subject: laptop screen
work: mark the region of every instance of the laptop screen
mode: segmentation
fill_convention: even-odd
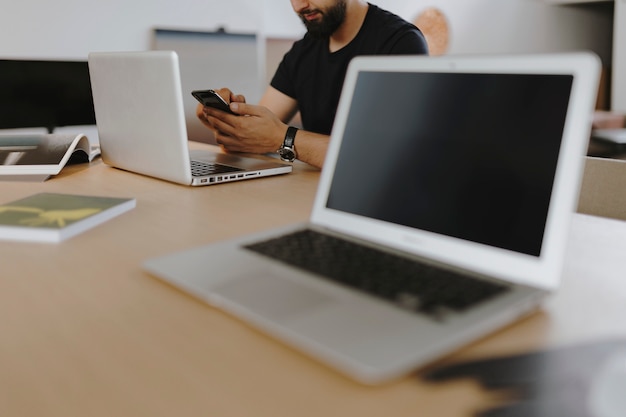
[[[364,72],[358,76],[326,204],[328,208],[535,256],[540,255],[550,200],[573,79],[570,75],[391,72]]]

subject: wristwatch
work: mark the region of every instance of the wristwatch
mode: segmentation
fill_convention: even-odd
[[[291,126],[288,127],[282,146],[277,150],[277,152],[283,161],[292,162],[297,158],[297,154],[295,148],[295,136],[298,130],[298,128]]]

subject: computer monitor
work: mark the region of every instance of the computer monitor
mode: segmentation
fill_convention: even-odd
[[[31,128],[46,128],[50,133],[57,127],[85,125],[95,125],[95,119],[89,74],[87,61],[38,60],[0,59],[0,125],[0,129]]]

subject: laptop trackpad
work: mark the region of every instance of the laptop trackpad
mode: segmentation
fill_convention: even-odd
[[[211,291],[217,296],[234,303],[238,306],[267,318],[281,321],[314,311],[327,306],[335,301],[332,297],[308,287],[286,279],[272,275],[268,271],[265,275],[261,272],[251,276],[240,277],[216,287]]]

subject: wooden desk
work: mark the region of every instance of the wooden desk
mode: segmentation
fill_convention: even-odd
[[[307,219],[313,200],[319,172],[297,162],[294,173],[284,176],[193,189],[113,169],[98,161],[88,166],[74,166],[44,183],[0,183],[0,197],[6,202],[42,191],[137,197],[137,208],[62,244],[0,243],[0,416],[93,416],[316,416],[468,416],[488,400],[471,380],[431,386],[413,375],[380,387],[366,387],[356,384],[294,350],[262,334],[218,310],[209,307],[142,271],[140,265],[145,259],[245,233]],[[626,289],[625,268],[626,223],[579,215],[574,223],[572,242],[563,290],[542,311],[445,359],[451,361],[625,335]],[[611,239],[622,246],[598,245]]]

